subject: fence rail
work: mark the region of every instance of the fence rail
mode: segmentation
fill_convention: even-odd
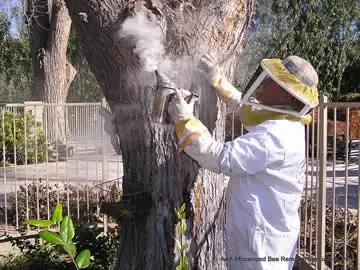
[[[51,209],[56,202],[62,202],[65,206],[66,211],[74,216],[79,223],[103,223],[106,231],[107,217],[100,214],[99,202],[104,196],[104,185],[112,179],[120,179],[122,175],[121,157],[116,146],[116,140],[106,127],[110,122],[108,108],[100,103],[47,104],[37,103],[7,104],[0,107],[0,177],[0,229],[4,236],[16,233],[16,230],[23,228],[30,234],[30,228],[23,226],[23,220],[31,218],[49,218]],[[360,103],[330,103],[323,99],[320,106],[312,112],[313,122],[306,127],[306,169],[303,198],[299,211],[301,226],[298,244],[298,254],[307,265],[315,269],[360,269],[360,242],[359,238],[360,206]],[[231,116],[231,138],[244,133],[243,127],[236,125],[235,114]],[[120,181],[109,182],[119,188]]]
[[[331,103],[323,98],[318,108],[312,112],[314,121],[306,129],[306,158],[307,162],[303,201],[299,211],[302,225],[299,239],[298,254],[311,266],[315,269],[360,269],[359,216],[360,202],[359,198],[360,168],[360,103]]]
[[[16,235],[18,230],[25,230],[28,234],[32,232],[30,227],[24,225],[24,221],[28,219],[50,218],[51,210],[57,202],[63,203],[66,213],[73,215],[77,223],[103,223],[105,231],[107,217],[100,214],[99,202],[106,194],[101,190],[95,187],[114,179],[111,183],[118,186],[122,176],[121,157],[114,149],[109,136],[104,129],[110,114],[101,103],[84,103],[50,104],[32,102],[21,104],[5,104],[0,107],[0,166],[0,236],[5,239],[10,235]]]

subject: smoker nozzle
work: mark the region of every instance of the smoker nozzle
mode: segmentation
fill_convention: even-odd
[[[161,87],[172,88],[177,88],[175,84],[163,73],[157,70],[155,70],[155,72],[157,83],[157,87]]]

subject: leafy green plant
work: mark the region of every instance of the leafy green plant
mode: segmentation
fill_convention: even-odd
[[[60,246],[38,245],[39,239],[33,239],[13,237],[9,236],[11,245],[20,251],[13,254],[7,254],[6,256],[0,257],[0,269],[7,270],[29,269],[46,270],[65,270],[76,269],[69,257],[58,251],[62,249]],[[107,270],[114,269],[117,258],[117,252],[119,241],[118,228],[111,229],[105,234],[102,227],[92,227],[81,225],[82,226],[75,226],[76,234],[73,240],[76,244],[77,249],[80,250],[87,248],[90,250],[91,254],[94,259],[88,269],[95,270]],[[24,237],[27,232],[23,232]]]
[[[68,257],[62,254],[55,248],[48,245],[38,245],[39,240],[28,239],[20,238],[14,238],[10,241],[12,245],[20,249],[21,252],[16,252],[9,254],[4,255],[0,255],[0,269],[5,270],[20,270],[18,269],[29,270],[33,269],[40,270],[70,270],[75,269],[75,267]]]
[[[16,7],[12,7],[11,15],[3,9],[0,10],[0,98],[1,102],[10,102],[12,103],[17,102],[21,103],[31,98],[32,80],[31,53],[30,44],[30,40],[26,31],[27,27],[25,24],[20,23],[16,23],[16,36],[15,36],[11,26],[14,20],[20,22],[23,17],[23,10],[20,4]]]
[[[240,64],[239,73],[241,88],[245,88],[250,79],[255,79],[257,75],[251,78],[262,58],[284,58],[290,55],[297,55],[311,62],[319,76],[319,89],[322,94],[326,94],[330,100],[335,101],[344,93],[350,91],[358,91],[359,82],[358,78],[359,68],[359,21],[360,16],[358,0],[345,0],[341,1],[327,0],[316,1],[308,0],[281,0],[275,1],[257,0],[248,32],[247,44],[238,60]],[[242,80],[243,75],[247,77]]]
[[[73,241],[75,234],[75,229],[71,217],[67,216],[63,217],[62,210],[63,208],[61,204],[57,204],[53,212],[52,216],[50,220],[30,220],[26,221],[26,224],[43,228],[53,226],[57,226],[57,231],[43,230],[39,231],[39,237],[48,243],[55,246],[60,246],[67,254],[71,259],[77,270],[78,269],[83,269],[89,267],[90,263],[90,259],[91,255],[90,250],[86,249],[82,250],[77,254],[75,243]]]
[[[187,227],[185,215],[185,208],[186,206],[184,202],[179,208],[175,208],[175,211],[178,222],[176,226],[176,230],[180,237],[180,239],[175,239],[178,250],[179,249],[181,256],[180,264],[176,267],[176,270],[187,270],[189,269],[189,265],[187,255],[186,257],[186,252],[188,248],[188,245],[183,241],[184,235],[187,229]]]
[[[3,166],[4,158],[3,153],[5,149],[5,164],[15,164],[15,160],[17,165],[37,163],[45,161],[46,154],[45,135],[40,123],[36,122],[34,115],[30,113],[4,111],[6,112],[0,114],[0,156],[1,166]]]
[[[85,226],[81,226],[77,228],[77,232],[74,240],[78,243],[77,246],[79,250],[81,249],[88,248],[91,252],[92,256],[94,257],[94,261],[91,265],[90,269],[95,270],[107,270],[114,269],[117,259],[118,252],[119,240],[118,228],[113,228],[109,229],[107,233],[104,233],[103,228],[97,228]]]

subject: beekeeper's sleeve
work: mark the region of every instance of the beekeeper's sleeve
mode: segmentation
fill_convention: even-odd
[[[254,174],[262,170],[264,170],[267,165],[266,134],[256,133],[253,134],[249,133],[230,142],[225,143],[221,143],[214,140],[204,125],[197,119],[193,118],[185,123],[179,123],[177,126],[177,136],[178,134],[180,148],[184,150],[187,154],[197,161],[199,165],[203,167],[218,173],[222,173],[228,176],[232,176],[246,174]]]
[[[220,77],[213,81],[212,84],[221,98],[226,104],[227,112],[231,112],[235,111],[240,107],[241,101],[242,93],[238,90],[228,81],[226,77],[222,76],[220,76]]]

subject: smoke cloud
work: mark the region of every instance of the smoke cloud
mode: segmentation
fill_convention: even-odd
[[[133,40],[135,44],[134,53],[139,56],[142,66],[145,71],[151,72],[157,69],[160,61],[162,60],[165,51],[164,46],[162,42],[162,32],[160,28],[156,23],[151,21],[142,13],[138,13],[136,16],[126,19],[121,28],[119,32],[119,37]]]

